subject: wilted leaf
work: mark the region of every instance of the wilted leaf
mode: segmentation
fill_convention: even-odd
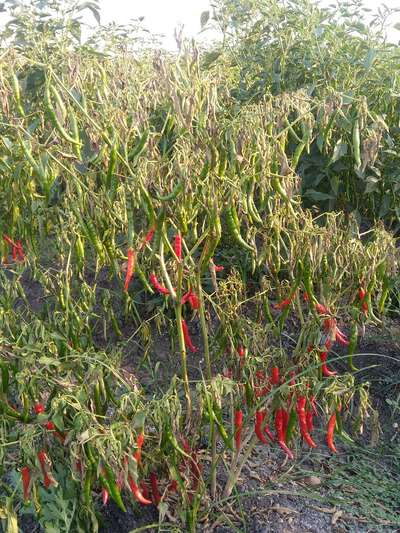
[[[207,23],[209,19],[210,15],[210,11],[208,10],[207,10],[201,13],[200,21],[201,27],[202,29]]]
[[[329,164],[333,164],[334,163],[342,157],[346,155],[347,153],[348,147],[347,143],[341,141],[343,140],[339,139],[336,144],[334,148],[333,154]]]

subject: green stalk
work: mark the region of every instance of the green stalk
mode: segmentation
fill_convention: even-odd
[[[177,291],[175,303],[175,313],[177,325],[178,340],[182,366],[182,377],[184,385],[187,407],[186,419],[189,421],[191,417],[192,407],[192,403],[187,370],[187,355],[182,326],[182,303],[181,305],[182,294],[183,262],[178,263],[177,282]],[[161,245],[160,247],[160,253],[161,251]]]

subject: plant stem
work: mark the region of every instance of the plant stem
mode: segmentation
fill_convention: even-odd
[[[183,263],[178,263],[177,288],[177,293],[175,303],[175,313],[177,325],[178,340],[182,366],[182,377],[184,385],[187,408],[186,418],[188,422],[191,417],[192,407],[192,403],[187,370],[187,355],[182,326],[182,303],[181,305],[182,294]]]

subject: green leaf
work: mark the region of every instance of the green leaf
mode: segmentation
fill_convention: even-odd
[[[310,198],[313,200],[318,201],[323,201],[328,200],[335,199],[335,196],[325,193],[317,191],[313,189],[309,189],[303,196]]]

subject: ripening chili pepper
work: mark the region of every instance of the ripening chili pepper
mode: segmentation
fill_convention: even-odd
[[[239,409],[235,411],[234,421],[235,433],[235,440],[236,450],[239,451],[241,444],[241,437],[243,426],[243,410]]]
[[[309,296],[307,292],[304,292],[303,295],[303,300],[304,302],[308,302],[310,300]]]
[[[103,487],[101,492],[102,496],[102,500],[103,506],[106,506],[109,500],[109,494],[108,490],[104,487]]]
[[[152,492],[152,496],[153,502],[157,507],[160,502],[161,498],[158,487],[158,481],[157,476],[154,472],[150,472],[150,480]]]
[[[148,505],[152,503],[150,500],[145,498],[142,493],[138,486],[136,484],[134,480],[130,474],[128,477],[128,482],[131,489],[133,495],[138,502],[144,505]]]
[[[41,414],[45,412],[45,408],[42,403],[38,403],[34,405],[34,410],[37,415]]]
[[[143,446],[144,441],[145,437],[143,432],[141,432],[138,436],[136,444],[137,448],[137,449],[134,454],[134,458],[139,464],[141,460],[142,445]]]
[[[266,413],[265,411],[256,411],[255,416],[255,431],[256,435],[262,443],[267,444],[268,444],[268,442],[263,434],[263,429],[262,427],[264,419],[265,419]]]
[[[270,380],[272,385],[279,385],[280,377],[279,367],[273,367],[271,372],[271,376]]]
[[[179,261],[181,261],[182,257],[182,238],[180,232],[178,232],[175,237],[174,242],[174,251]]]
[[[151,273],[150,276],[150,281],[154,288],[159,292],[165,295],[169,295],[169,290],[160,284],[157,278],[154,273]]]
[[[329,377],[334,376],[337,374],[335,371],[331,371],[328,367],[326,363],[328,354],[328,352],[320,352],[319,356],[322,363],[321,367],[323,376],[325,377]]]
[[[188,327],[185,320],[181,318],[181,321],[183,333],[185,344],[189,349],[192,353],[196,353],[198,350],[193,344],[191,339],[189,333]]]
[[[285,442],[284,432],[283,417],[283,411],[281,408],[277,408],[275,415],[275,427],[277,435],[277,441],[282,450],[286,453],[289,458],[293,460],[294,456],[291,450],[287,446]]]
[[[310,447],[315,448],[316,446],[308,431],[307,426],[306,412],[305,410],[306,402],[307,400],[305,396],[299,396],[297,402],[297,413],[299,421],[300,431],[303,437],[306,442]]]
[[[134,270],[135,258],[135,254],[133,249],[129,247],[127,254],[128,257],[126,274],[124,286],[124,291],[127,292]]]
[[[23,498],[25,502],[29,500],[30,499],[31,477],[30,470],[28,466],[24,466],[21,470],[21,474],[23,490]]]
[[[333,438],[334,436],[334,432],[336,424],[336,413],[333,413],[328,421],[326,438],[327,444],[329,448],[332,452],[337,453],[337,450],[334,444]]]

